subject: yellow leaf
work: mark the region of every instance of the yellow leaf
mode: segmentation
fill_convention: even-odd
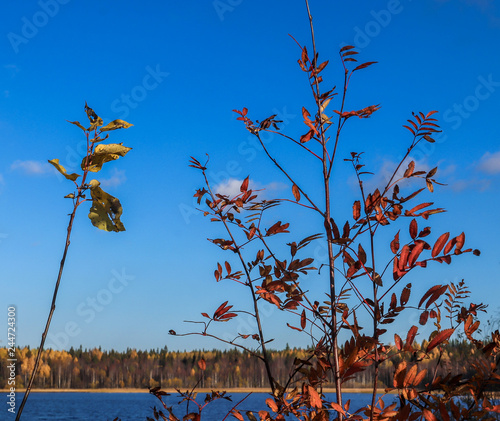
[[[100,129],[101,132],[105,131],[109,131],[124,128],[126,129],[134,125],[120,119],[116,119]]]
[[[121,144],[97,145],[95,149],[93,154],[88,157],[83,158],[81,165],[82,170],[86,170],[93,172],[97,172],[101,170],[104,163],[115,160],[126,155],[132,148],[126,147]]]
[[[67,174],[66,170],[63,166],[59,164],[59,159],[54,159],[47,161],[51,164],[67,179],[72,180],[70,181],[74,181],[81,175],[79,175],[75,173],[71,174]]]
[[[118,232],[121,231],[125,231],[123,224],[120,220],[120,217],[123,211],[120,201],[116,198],[103,191],[97,184],[93,183],[94,185],[90,190],[93,203],[90,209],[88,216],[94,226],[102,230]],[[90,184],[92,187],[92,182],[97,180],[92,180]]]

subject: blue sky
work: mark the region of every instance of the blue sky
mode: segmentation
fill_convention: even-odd
[[[0,128],[3,148],[0,157],[0,249],[3,327],[8,305],[17,305],[18,345],[37,346],[46,320],[61,255],[71,203],[62,197],[72,191],[70,183],[57,176],[46,160],[57,158],[69,170],[76,170],[82,154],[82,132],[65,120],[87,120],[83,108],[85,100],[106,122],[120,117],[134,124],[133,128],[112,132],[109,140],[134,148],[126,157],[107,165],[98,176],[106,190],[123,202],[126,233],[102,233],[90,225],[85,205],[79,209],[48,343],[54,347],[153,348],[166,346],[170,349],[212,348],[218,344],[200,337],[176,338],[168,335],[169,328],[181,332],[193,329],[182,320],[199,320],[200,311],[213,312],[224,300],[246,309],[246,292],[232,284],[216,284],[213,275],[217,262],[231,258],[205,240],[223,234],[195,211],[192,195],[203,184],[199,173],[188,167],[189,155],[203,160],[206,152],[210,155],[209,180],[216,186],[230,190],[248,175],[254,188],[266,188],[266,197],[293,197],[285,179],[274,169],[231,110],[247,107],[253,120],[277,114],[287,135],[298,136],[304,132],[300,108],[312,105],[306,78],[296,64],[300,51],[288,34],[309,45],[309,29],[303,1],[232,0],[165,2],[122,2],[116,5],[94,1],[44,0],[37,2],[7,2],[1,15]],[[497,123],[500,106],[500,6],[489,0],[408,0],[333,2],[311,0],[320,59],[331,61],[325,73],[325,86],[341,86],[343,75],[337,52],[345,44],[356,45],[362,61],[378,61],[377,65],[354,75],[346,107],[356,109],[379,103],[383,107],[368,120],[349,120],[338,152],[343,159],[352,151],[364,151],[368,169],[380,174],[367,183],[375,187],[406,150],[410,137],[402,126],[412,112],[437,110],[444,133],[438,143],[419,148],[412,157],[426,170],[439,165],[438,179],[447,185],[426,198],[449,210],[431,219],[435,237],[442,232],[467,233],[466,245],[483,251],[479,259],[467,254],[448,267],[433,266],[410,279],[419,293],[432,285],[465,278],[473,293],[473,299],[490,305],[490,318],[498,317],[500,225],[498,221],[500,165],[500,129]],[[270,148],[303,183],[312,182],[312,196],[320,194],[314,187],[314,165],[294,148],[273,136],[266,138]],[[336,216],[347,219],[356,192],[349,167],[341,161],[335,170]],[[290,219],[292,231],[285,241],[296,241],[321,229],[321,222],[296,208],[286,206],[268,218]],[[275,337],[274,347],[307,345],[306,339],[282,326],[279,312],[268,305],[264,310],[267,337]],[[218,331],[222,336],[255,331],[244,315]],[[313,294],[320,294],[326,284],[320,275],[306,278]],[[310,252],[321,260],[322,247],[313,245]]]

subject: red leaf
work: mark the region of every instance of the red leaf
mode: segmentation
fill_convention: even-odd
[[[314,133],[314,132],[312,129],[305,134],[300,137],[300,141],[301,143],[305,143],[309,141],[313,137]]]
[[[265,401],[269,408],[274,412],[278,412],[278,407],[276,403],[273,399],[269,398]]]
[[[292,329],[302,332],[302,329],[298,328],[293,326],[288,323],[287,322],[287,326]]]
[[[459,254],[460,253],[465,241],[465,235],[463,231],[456,239],[455,254]]]
[[[403,344],[402,340],[398,334],[394,334],[395,342],[395,346],[396,344],[397,349],[401,351],[403,348]]]
[[[441,251],[446,243],[449,237],[450,233],[448,232],[443,234],[442,234],[435,243],[431,253],[432,257],[436,257]]]
[[[405,245],[402,250],[401,253],[399,260],[399,270],[403,271],[407,263],[408,258],[410,251],[409,246],[407,245]]]
[[[213,318],[218,318],[223,314],[227,312],[233,306],[226,306],[228,302],[229,301],[226,301],[222,304],[221,304],[215,312]]]
[[[310,398],[310,405],[316,408],[321,408],[322,406],[322,401],[318,393],[315,389],[315,388],[309,385],[308,386],[308,390]]]
[[[301,316],[301,326],[303,330],[306,326],[306,317],[305,310],[303,310]]]
[[[438,421],[438,419],[427,409],[423,409],[422,413],[426,420],[429,421]]]
[[[411,238],[414,239],[415,239],[418,233],[418,228],[417,221],[414,219],[413,219],[410,224],[409,230]]]
[[[246,192],[248,189],[249,182],[249,178],[248,175],[242,183],[240,187],[240,191],[242,192]]]
[[[411,284],[408,284],[403,290],[401,294],[400,301],[402,306],[406,305],[409,300],[410,295],[411,291]]]
[[[335,402],[331,402],[331,407],[336,411],[345,415],[345,412],[340,405]]]
[[[204,371],[206,370],[206,362],[203,358],[198,361],[198,365],[201,370]]]
[[[406,340],[406,346],[409,347],[410,347],[414,340],[419,327],[413,326],[409,329]]]
[[[426,299],[431,296],[434,292],[442,287],[442,285],[436,285],[432,287],[422,296],[422,297],[419,303],[418,307],[422,307],[421,306]]]
[[[378,62],[367,62],[365,63],[364,63],[360,65],[353,69],[353,72],[359,70],[360,70],[369,66]]]
[[[240,412],[236,409],[233,408],[231,411],[231,414],[236,418],[241,421],[244,421],[244,419]]]
[[[422,252],[424,248],[426,243],[425,242],[421,240],[417,240],[417,241],[412,251],[409,256],[408,260],[408,264],[410,267],[414,265],[419,256]]]
[[[360,217],[361,206],[360,201],[355,201],[353,207],[353,218],[354,220],[358,220]]]
[[[429,312],[427,310],[422,313],[421,313],[420,317],[419,322],[421,325],[425,325],[427,323],[429,315]]]
[[[426,352],[430,352],[431,350],[445,341],[449,339],[450,336],[454,333],[455,329],[449,328],[451,329],[447,329],[443,330],[436,335],[430,342],[427,347]]]
[[[296,201],[299,202],[301,197],[299,189],[294,183],[292,187],[292,192]]]
[[[457,239],[458,238],[454,237],[448,243],[444,249],[444,252],[443,252],[445,255],[448,254],[456,243]]]
[[[211,319],[209,315],[206,313],[201,313],[202,316],[207,318]]]
[[[400,246],[399,237],[399,230],[390,244],[391,250],[394,254],[397,254],[398,251]]]

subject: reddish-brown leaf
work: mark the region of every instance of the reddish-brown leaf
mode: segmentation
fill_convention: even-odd
[[[267,405],[273,412],[278,412],[278,407],[276,403],[273,399],[269,398],[265,401]]]
[[[403,348],[403,344],[402,340],[398,334],[394,334],[395,344],[397,348],[397,349],[401,351]]]
[[[437,290],[443,286],[441,285],[436,285],[432,287],[431,287],[422,297],[419,303],[418,307],[422,307],[421,306],[425,300],[429,297]]]
[[[408,284],[403,290],[400,297],[400,302],[402,306],[406,305],[409,300],[410,295],[411,291],[410,286],[411,288],[411,284]]]
[[[201,316],[211,319],[211,317],[206,313],[204,312],[200,314],[203,315]]]
[[[330,222],[333,235],[334,239],[339,239],[340,237],[340,233],[338,227],[335,222],[333,218],[330,218]]]
[[[412,219],[412,220],[409,227],[409,232],[412,239],[415,239],[418,233],[418,225],[416,220],[414,219]]]
[[[311,407],[312,406],[316,408],[321,408],[322,406],[322,402],[321,398],[315,388],[309,385],[308,384],[308,389],[310,400]]]
[[[455,254],[459,254],[465,242],[465,235],[463,231],[459,236],[456,237]]]
[[[266,411],[262,410],[258,412],[259,416],[261,420],[266,420],[270,419],[270,415],[268,411]]]
[[[425,242],[421,240],[417,240],[415,245],[412,250],[408,258],[408,266],[412,267],[415,263],[422,252],[424,248],[426,243]]]
[[[236,409],[234,407],[231,411],[231,415],[232,415],[237,419],[240,421],[244,421],[244,419],[240,412]]]
[[[302,332],[302,329],[298,328],[293,326],[288,323],[287,322],[287,326],[292,329]]]
[[[299,189],[294,183],[292,187],[292,192],[296,201],[299,202],[301,197]]]
[[[426,420],[427,421],[438,421],[438,419],[427,409],[423,409],[422,413]]]
[[[425,370],[420,371],[416,376],[413,381],[413,386],[418,386],[425,377],[427,373],[427,369],[423,369]]]
[[[412,386],[415,378],[417,374],[417,365],[413,365],[407,373],[404,380],[403,385],[405,387]]]
[[[249,182],[249,178],[248,175],[242,183],[240,187],[240,191],[242,192],[246,192],[248,189]]]
[[[448,232],[443,234],[442,234],[435,243],[431,253],[432,257],[436,257],[441,251],[445,245],[448,240],[450,233]]]
[[[439,408],[441,417],[442,417],[443,421],[450,421],[450,416],[444,402],[440,402]]]
[[[216,318],[228,311],[232,306],[228,306],[229,308],[226,309],[226,305],[227,305],[228,301],[225,301],[224,303],[220,305],[214,313],[214,318]]]
[[[355,201],[353,205],[353,218],[354,220],[358,220],[360,218],[361,206],[359,199],[358,201]]]
[[[397,254],[398,251],[400,246],[399,237],[399,230],[390,244],[391,250],[394,254]]]
[[[204,371],[206,370],[206,362],[203,358],[198,361],[198,365],[201,370]]]
[[[339,404],[335,402],[331,402],[331,407],[336,411],[345,415],[345,412]]]
[[[353,72],[359,70],[363,69],[367,67],[376,63],[378,62],[367,62],[365,63],[364,63],[360,65],[353,69]]]
[[[426,352],[429,352],[437,346],[439,345],[450,338],[450,336],[454,333],[455,329],[451,328],[450,329],[446,329],[441,331],[431,340],[426,349]]]
[[[419,323],[422,325],[425,325],[427,323],[429,315],[429,313],[426,309],[426,311],[422,312],[419,319]]]
[[[300,141],[301,143],[305,143],[309,141],[313,137],[314,133],[314,131],[313,130],[309,130],[308,132],[300,137]]]
[[[414,340],[418,330],[418,327],[414,326],[413,326],[409,329],[406,340],[406,345],[410,347]]]
[[[306,314],[304,309],[301,314],[301,327],[303,330],[306,326]]]
[[[399,266],[398,266],[401,271],[404,270],[407,263],[408,257],[410,253],[410,249],[408,245],[404,245],[400,255],[399,262]]]

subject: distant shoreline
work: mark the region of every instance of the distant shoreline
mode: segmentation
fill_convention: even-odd
[[[103,388],[101,389],[32,389],[31,393],[53,393],[57,392],[66,393],[149,393],[149,389],[137,388]],[[270,390],[267,388],[229,388],[223,389],[222,387],[219,391],[224,391],[228,393],[265,393],[270,394]],[[371,393],[371,389],[367,388],[346,388],[342,390],[345,393]],[[209,393],[217,389],[199,388],[195,390],[199,393]],[[164,391],[168,393],[177,394],[177,390],[170,388],[165,388]],[[323,388],[324,393],[334,393],[336,389],[332,388]],[[24,393],[25,389],[16,389],[16,393]],[[10,391],[7,389],[0,389],[1,394]],[[379,393],[383,393],[382,389],[377,392]],[[185,387],[180,390],[184,391]]]

